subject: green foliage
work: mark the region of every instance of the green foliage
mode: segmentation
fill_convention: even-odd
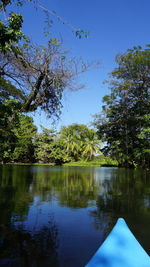
[[[33,138],[35,134],[36,130],[36,128],[33,124],[33,119],[25,115],[19,114],[17,111],[20,106],[20,102],[12,99],[7,99],[9,100],[6,100],[2,103],[0,103],[0,142],[1,146],[0,155],[0,161],[3,162],[9,162],[13,161],[17,162],[21,161],[22,162],[30,162],[34,161],[34,153]]]
[[[100,151],[99,146],[99,141],[94,130],[90,129],[85,125],[81,124],[73,124],[71,125],[62,127],[62,128],[59,134],[54,132],[53,130],[49,130],[42,127],[42,133],[36,135],[35,142],[36,152],[36,157],[39,162],[61,164],[72,161],[77,161],[80,159],[84,159],[88,161],[93,159],[94,156]]]
[[[55,131],[48,129],[44,128],[46,127],[41,126],[42,130],[42,133],[36,135],[34,142],[35,142],[35,151],[36,159],[40,162],[42,162],[46,163],[50,162],[50,159],[51,145],[54,139],[55,135]]]
[[[49,17],[49,14],[54,16],[63,23],[70,25],[62,20],[54,11],[49,10],[41,5],[38,1],[30,0],[0,0],[0,8],[2,12],[0,23],[0,55],[1,59],[0,64],[0,99],[6,99],[9,97],[15,97],[15,99],[19,99],[22,105],[20,112],[31,112],[36,111],[38,107],[43,110],[50,117],[59,118],[62,106],[62,98],[65,88],[72,88],[72,84],[74,77],[78,74],[77,65],[79,65],[79,73],[83,72],[87,70],[87,65],[80,62],[79,64],[74,60],[67,60],[65,51],[62,51],[62,46],[60,39],[50,36],[47,47],[37,46],[32,45],[28,37],[24,35],[22,31],[23,17],[21,14],[17,14],[12,11],[7,18],[7,8],[9,4],[11,11],[14,7],[13,3],[20,7],[25,3],[32,2],[35,7],[43,10],[46,15],[46,23],[48,27],[51,27],[52,21]],[[76,36],[80,38],[84,36],[88,37],[88,33],[80,29],[78,30],[74,29]]]
[[[18,127],[19,122],[18,113],[17,115],[16,110],[20,105],[21,104],[17,101],[11,100],[7,100],[3,103],[0,102],[0,148],[1,146],[0,153],[0,161],[6,162],[11,160],[12,154],[15,147],[15,144],[17,140],[17,138],[14,133],[13,129],[16,127]]]
[[[0,78],[0,101],[2,101],[11,97],[12,97],[21,101],[25,100],[25,97],[21,90],[17,88],[13,85],[12,84],[9,80],[5,80],[4,78]]]
[[[60,134],[61,137],[64,141],[66,145],[65,145],[68,156],[72,158],[72,160],[78,161],[80,159],[91,160],[100,150],[100,146],[99,148],[100,143],[94,130],[93,129],[89,129],[86,125],[82,124],[73,124],[66,127],[62,127]]]
[[[88,38],[90,33],[88,32],[90,31],[85,31],[81,29],[76,29],[78,30],[75,30],[76,37],[78,37],[80,39],[84,37]]]
[[[12,51],[14,52],[16,48],[14,46],[15,43],[18,43],[23,37],[25,40],[25,36],[20,29],[21,29],[23,21],[22,15],[18,14],[15,14],[13,11],[9,16],[7,25],[0,21],[0,52],[1,50],[4,54],[7,51]]]
[[[20,162],[25,163],[34,162],[47,163],[51,163],[59,165],[72,161],[84,160],[85,161],[91,161],[100,151],[100,143],[94,130],[89,128],[85,125],[81,124],[73,124],[66,127],[62,127],[60,133],[57,133],[53,130],[41,126],[42,132],[38,134],[36,127],[33,123],[33,119],[31,117],[19,113],[18,110],[21,106],[21,103],[17,100],[12,99],[8,99],[0,103],[0,142],[1,146],[0,155],[0,162],[5,163],[14,163]]]
[[[12,159],[17,162],[33,162],[35,161],[34,152],[33,138],[35,137],[35,134],[37,130],[36,126],[33,125],[33,120],[32,118],[25,115],[19,114],[19,127],[15,128],[14,131],[16,138],[17,136],[17,141],[12,155]]]
[[[57,165],[61,165],[66,162],[69,162],[71,159],[66,152],[65,147],[64,141],[59,139],[55,141],[51,144],[51,151],[49,156],[50,158],[50,162],[55,163]]]
[[[103,115],[97,116],[96,121],[99,137],[103,139],[107,144],[104,149],[105,153],[112,156],[119,161],[120,165],[131,166],[135,166],[140,165],[150,167],[150,157],[147,150],[150,146],[150,134],[149,130],[150,124],[150,119],[149,115],[150,105],[150,51],[149,47],[145,49],[139,47],[135,47],[132,49],[128,50],[125,54],[117,56],[116,60],[118,67],[110,74],[113,79],[110,83],[111,87],[111,94],[104,97]]]
[[[43,130],[42,133],[36,135],[35,140],[35,152],[36,158],[38,162],[49,163],[53,163],[61,165],[63,163],[69,161],[69,158],[66,153],[65,148],[64,140],[60,140],[59,137],[54,130],[46,129],[45,127],[41,126],[42,130]]]

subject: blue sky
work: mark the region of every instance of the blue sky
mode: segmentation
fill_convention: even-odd
[[[77,82],[85,84],[85,88],[75,92],[65,91],[63,102],[64,107],[62,111],[62,115],[60,121],[55,125],[58,129],[62,125],[67,125],[73,123],[80,123],[89,124],[92,120],[92,114],[100,112],[102,103],[102,97],[109,92],[106,84],[103,84],[103,81],[109,78],[108,73],[112,71],[115,66],[115,56],[119,53],[123,53],[129,48],[138,45],[144,46],[150,43],[150,17],[149,13],[150,9],[150,0],[79,0],[41,0],[41,3],[50,10],[55,10],[63,19],[77,28],[90,31],[90,37],[87,39],[84,38],[79,40],[73,34],[68,26],[61,23],[54,17],[50,17],[54,20],[53,26],[51,29],[51,37],[61,37],[63,40],[63,45],[65,49],[69,50],[71,55],[77,57],[82,56],[85,61],[98,60],[101,64],[100,69],[94,69],[85,73],[77,79]],[[20,9],[20,10],[25,16],[23,29],[25,33],[31,37],[33,41],[39,44],[43,44],[47,42],[43,35],[44,21],[44,14],[40,9],[36,10],[29,4]],[[40,116],[37,112],[34,116],[34,121],[37,126],[41,124],[48,128],[52,128],[51,121],[47,119],[43,113]]]

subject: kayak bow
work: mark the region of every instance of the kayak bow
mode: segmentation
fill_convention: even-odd
[[[136,239],[128,227],[124,219],[120,218],[104,242],[97,251],[92,258],[87,264],[85,267],[119,267],[150,267],[150,258],[149,256],[142,247]]]

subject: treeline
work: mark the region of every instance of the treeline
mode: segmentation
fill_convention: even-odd
[[[53,130],[47,129],[41,126],[42,133],[38,133],[36,127],[33,123],[33,119],[26,115],[22,114],[17,111],[20,104],[18,100],[9,99],[0,104],[0,140],[1,144],[0,157],[0,163],[19,162],[26,162],[24,163],[33,162],[48,163],[61,164],[66,162],[84,160],[88,161],[92,160],[95,155],[100,152],[100,142],[95,131],[89,128],[83,124],[73,124],[66,127],[62,127],[59,133]]]
[[[116,57],[117,66],[111,74],[111,81],[109,82],[110,90],[110,94],[103,97],[104,104],[100,113],[95,115],[95,119],[93,123],[95,127],[95,131],[82,124],[75,124],[62,128],[59,133],[42,127],[42,133],[37,133],[37,129],[33,122],[32,118],[22,113],[22,104],[15,95],[10,93],[5,96],[8,91],[9,84],[3,84],[1,80],[0,95],[0,141],[1,145],[0,154],[0,162],[39,162],[61,164],[66,162],[84,160],[91,161],[95,155],[99,154],[100,150],[99,145],[101,140],[103,147],[101,151],[104,155],[118,161],[119,166],[128,167],[139,167],[150,168],[150,49],[148,45],[147,48],[135,47]],[[14,94],[14,87],[12,91]]]

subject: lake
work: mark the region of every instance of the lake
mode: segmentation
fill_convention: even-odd
[[[20,166],[6,165],[0,167],[0,266],[26,266],[77,267],[82,267],[86,264],[109,233],[119,217],[123,217],[132,231],[146,251],[150,254],[150,172],[143,170],[136,170],[119,168],[97,167],[61,167],[39,166]]]

